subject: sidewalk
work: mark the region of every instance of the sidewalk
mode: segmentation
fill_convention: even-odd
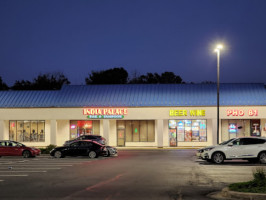
[[[221,191],[212,193],[208,195],[207,196],[214,199],[221,200],[235,200],[239,199],[244,200],[265,200],[266,198],[266,194],[258,193],[246,193],[242,192],[230,191],[228,187],[226,187]]]

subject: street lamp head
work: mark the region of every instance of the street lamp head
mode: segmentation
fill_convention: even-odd
[[[216,48],[219,49],[223,49],[223,45],[222,44],[218,44]]]
[[[222,44],[218,44],[215,49],[214,52],[220,52],[221,49],[223,49],[223,45]]]

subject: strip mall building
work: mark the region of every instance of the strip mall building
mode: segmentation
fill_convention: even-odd
[[[145,85],[96,85],[64,86],[60,91],[0,91],[0,139],[13,140],[32,146],[46,146],[50,144],[61,145],[67,140],[72,139],[84,134],[90,134],[101,135],[107,139],[109,145],[131,147],[187,147],[212,145],[217,143],[217,93],[215,84],[149,84]],[[220,142],[236,137],[247,136],[266,136],[266,90],[264,84],[220,84],[220,119],[219,138]]]

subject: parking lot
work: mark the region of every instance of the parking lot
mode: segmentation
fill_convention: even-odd
[[[245,161],[227,161],[221,165],[211,164],[196,158],[194,150],[121,150],[118,157],[101,157],[94,159],[90,159],[87,157],[69,157],[58,159],[47,156],[25,159],[21,157],[4,157],[0,158],[0,178],[1,196],[5,199],[102,199],[110,200],[113,199],[145,199],[149,198],[154,199],[208,199],[207,194],[221,189],[230,183],[250,180],[252,177],[252,171],[258,167],[262,167],[266,169],[266,165],[255,164],[251,164]]]
[[[197,160],[197,161],[199,165],[199,169],[207,176],[216,184],[224,185],[236,182],[242,182],[251,180],[253,177],[253,171],[257,168],[262,168],[266,169],[266,165],[258,164],[252,164],[247,161],[240,160],[232,161],[226,161],[222,164],[219,165],[206,162],[206,161]]]
[[[100,157],[94,160],[91,160],[86,157],[70,157],[63,159],[56,159],[47,155],[43,155],[45,156],[41,156],[34,158],[25,158],[27,159],[20,157],[1,157],[0,160],[0,180],[1,182],[5,181],[9,181],[10,178],[18,177],[26,177],[34,175],[32,174],[37,174],[40,176],[45,175],[45,173],[48,173],[54,171],[58,171],[66,169],[64,168],[74,167],[77,165],[84,164],[92,162],[96,160],[107,159],[104,157]]]

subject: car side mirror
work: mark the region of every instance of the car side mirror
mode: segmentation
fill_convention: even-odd
[[[233,146],[233,143],[229,143],[228,146]]]

